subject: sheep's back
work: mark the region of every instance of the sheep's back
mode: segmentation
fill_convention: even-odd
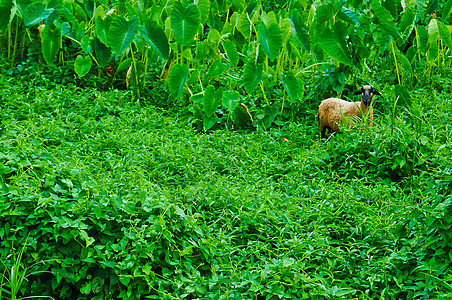
[[[319,107],[319,118],[325,123],[321,126],[329,126],[335,131],[339,130],[338,124],[341,123],[341,117],[345,116],[349,117],[350,116],[359,114],[359,102],[351,102],[336,98],[329,98],[322,101]]]

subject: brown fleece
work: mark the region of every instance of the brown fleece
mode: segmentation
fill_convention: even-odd
[[[339,124],[352,126],[355,123],[360,121],[361,117],[361,112],[371,120],[373,119],[373,110],[371,106],[369,107],[365,105],[362,101],[358,102],[351,102],[336,98],[328,98],[330,99],[323,100],[320,105],[318,111],[318,121],[319,129],[324,137],[325,134],[324,131],[327,127],[334,131],[339,131]],[[369,122],[369,126],[373,126],[372,122]]]

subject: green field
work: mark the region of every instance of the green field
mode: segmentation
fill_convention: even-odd
[[[37,299],[266,299],[452,299],[452,0],[249,0],[0,0],[0,300]],[[382,95],[373,97],[374,127],[357,124],[321,140],[316,113],[322,100],[332,97],[359,102],[353,92],[369,83]]]
[[[452,94],[450,90],[418,89],[412,95],[419,108],[415,114],[403,109],[392,119],[382,100],[376,103],[375,127],[356,128],[334,136],[328,141],[320,140],[314,116],[266,131],[216,131],[206,134],[190,128],[187,115],[134,100],[132,92],[83,89],[72,86],[48,88],[18,83],[6,76],[1,85],[1,227],[2,288],[0,297],[21,296],[51,296],[57,299],[181,299],[318,299],[378,299],[447,298],[452,295],[451,276],[451,148]]]

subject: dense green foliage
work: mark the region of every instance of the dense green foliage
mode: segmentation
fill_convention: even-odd
[[[101,91],[95,89],[47,85],[34,75],[27,83],[18,83],[14,77],[3,76],[1,86],[0,168],[1,184],[0,217],[1,300],[24,296],[49,296],[60,299],[208,299],[335,299],[397,299],[447,298],[452,295],[451,278],[452,163],[451,150],[452,93],[449,80],[435,87],[411,90],[412,101],[420,107],[414,112],[400,108],[393,119],[390,105],[383,100],[376,105],[376,123],[374,127],[349,130],[326,141],[320,141],[314,117],[265,132],[218,131],[201,135],[188,126],[188,117],[174,109],[157,108],[147,103],[134,101],[133,92]],[[395,93],[389,88],[381,91],[388,95]]]
[[[187,0],[176,1],[0,0],[0,299],[17,299],[35,296],[62,299],[452,299],[452,131],[451,26],[452,0],[358,1],[299,1]],[[351,93],[364,82],[374,85],[383,95],[374,99],[375,127],[357,126],[320,141],[315,113],[320,100],[334,95],[352,100]]]
[[[95,73],[99,78],[111,76],[105,85],[116,86],[121,84],[133,89],[141,99],[148,83],[150,71],[157,70],[166,81],[171,95],[191,109],[192,117],[191,122],[200,130],[206,131],[220,127],[227,128],[262,127],[268,130],[272,125],[292,119],[292,115],[284,111],[285,107],[293,110],[306,96],[305,91],[334,92],[338,94],[350,92],[350,86],[362,85],[375,72],[392,72],[391,82],[407,87],[420,81],[424,81],[437,72],[447,73],[451,67],[450,52],[452,48],[451,25],[452,0],[361,1],[321,0],[262,1],[228,0],[217,1],[203,0],[161,1],[69,0],[0,0],[0,54],[9,58],[12,67],[16,61],[24,61],[30,53],[46,65],[67,65],[80,77]],[[327,82],[318,76],[323,74],[329,77]]]

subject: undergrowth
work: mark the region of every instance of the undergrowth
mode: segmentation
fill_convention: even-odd
[[[205,135],[194,131],[183,114],[135,101],[131,92],[109,91],[58,85],[50,89],[3,80],[0,84],[1,101],[0,156],[0,259],[0,297],[48,296],[57,299],[406,299],[445,298],[452,296],[451,257],[452,183],[450,91],[435,94],[435,101],[429,101],[432,91],[426,88],[417,90],[412,95],[422,108],[420,114],[402,109],[392,121],[384,104],[377,108],[374,128],[355,128],[321,142],[313,118],[265,131],[215,131]],[[11,270],[16,270],[24,280],[13,286]]]

